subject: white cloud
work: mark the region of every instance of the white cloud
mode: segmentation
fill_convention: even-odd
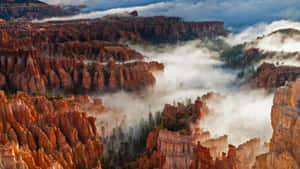
[[[300,36],[298,35],[294,35],[286,36],[279,33],[277,33],[266,37],[260,40],[258,40],[256,47],[266,51],[287,52],[300,52]]]
[[[247,140],[255,137],[259,137],[264,141],[268,141],[272,135],[272,131],[270,117],[270,113],[272,102],[272,95],[268,95],[263,91],[254,91],[240,88],[234,85],[237,72],[229,71],[220,67],[221,64],[218,53],[209,50],[199,41],[193,41],[173,46],[166,46],[162,48],[158,48],[154,46],[149,46],[145,48],[141,46],[130,46],[149,57],[148,60],[155,60],[164,63],[165,67],[165,72],[156,74],[157,83],[155,87],[138,94],[122,92],[99,96],[104,99],[104,104],[114,108],[123,113],[127,116],[127,121],[129,125],[136,125],[142,117],[147,118],[149,111],[155,112],[163,110],[164,104],[176,102],[183,102],[189,98],[196,99],[197,96],[201,96],[211,91],[218,92],[227,97],[222,103],[213,102],[209,102],[209,107],[213,110],[210,115],[205,118],[201,123],[201,127],[206,129],[216,136],[221,136],[225,134],[229,135],[229,142],[237,145]]]
[[[90,0],[41,0],[49,4],[56,5],[82,5],[87,4],[91,2]]]
[[[229,35],[229,37],[225,39],[229,44],[233,45],[242,44],[242,43],[254,41],[258,37],[262,37],[263,35],[267,35],[275,31],[282,29],[286,29],[290,28],[293,29],[300,30],[300,22],[285,20],[281,20],[279,21],[275,21],[269,24],[265,23],[260,23],[253,26],[251,26],[239,33]]]
[[[62,17],[56,17],[48,18],[41,20],[36,20],[32,22],[40,22],[59,21],[69,20],[88,19],[92,19],[102,17],[108,15],[115,14],[126,13],[134,11],[134,10],[141,11],[154,9],[164,4],[162,3],[155,3],[157,4],[152,4],[144,6],[136,7],[120,8],[116,8],[103,11],[94,11],[96,12],[83,13],[72,16]]]
[[[116,12],[112,10],[105,11],[105,9],[116,8],[120,11],[124,11],[119,8],[124,8],[130,10],[138,9],[141,14],[147,16],[159,15],[170,16],[178,16],[184,18],[185,20],[192,21],[215,20],[224,21],[227,26],[232,27],[235,31],[257,23],[264,22],[271,22],[275,20],[286,19],[300,20],[300,11],[299,13],[300,4],[298,0],[291,0],[287,1],[277,0],[247,0],[249,1],[241,0],[167,0],[145,0],[141,1],[125,0],[83,0],[79,1],[71,0],[67,1],[53,0],[45,0],[48,2],[57,3],[61,2],[67,4],[73,4],[84,3],[91,10],[101,9],[102,11],[98,13],[94,13],[87,15],[78,15],[79,18],[99,17],[103,16],[104,13]],[[150,3],[160,5],[155,5],[151,8],[147,7]],[[137,4],[139,6],[143,5],[147,8],[136,8]]]

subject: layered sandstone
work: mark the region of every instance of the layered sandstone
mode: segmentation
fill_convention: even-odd
[[[197,130],[195,133],[188,135],[182,135],[177,132],[173,132],[166,130],[161,130],[159,133],[157,143],[158,141],[158,149],[161,155],[165,158],[165,162],[162,169],[189,169],[191,164],[194,159],[194,151],[193,151],[196,147],[198,143],[202,145],[208,149],[209,156],[213,159],[217,158],[222,156],[222,152],[226,152],[228,144],[227,141],[227,136],[222,137],[214,139],[209,137],[209,132],[205,132],[201,130]]]
[[[122,17],[116,16],[106,17],[98,19],[44,23],[16,22],[4,23],[0,25],[0,41],[1,45],[0,52],[1,57],[0,88],[11,91],[22,90],[31,93],[44,93],[53,89],[62,89],[68,92],[109,91],[125,90],[130,91],[140,90],[155,84],[155,79],[151,71],[163,71],[163,65],[156,62],[143,62],[144,56],[129,47],[116,43],[122,40],[128,40],[132,42],[144,42],[146,41],[155,43],[168,42],[173,42],[198,38],[208,38],[226,34],[228,32],[224,28],[224,24],[220,22],[200,22],[195,23],[185,22],[178,18],[166,17],[138,17],[134,15]]]
[[[128,164],[131,168],[150,169],[154,168],[165,169],[173,169],[178,168],[182,169],[189,168],[193,154],[193,148],[197,138],[201,138],[203,142],[208,141],[209,139],[209,133],[199,130],[198,134],[193,134],[193,128],[191,128],[192,124],[196,124],[203,116],[208,113],[208,109],[205,102],[198,99],[193,103],[194,104],[186,105],[180,103],[176,106],[166,104],[161,116],[158,120],[158,124],[159,128],[155,127],[151,133],[147,136],[147,140],[146,144],[145,149],[142,156],[135,161]]]
[[[27,168],[31,169],[40,168],[44,169],[51,168],[78,168],[87,167],[91,168],[99,166],[99,160],[103,151],[103,146],[98,137],[95,118],[89,116],[85,113],[80,111],[85,103],[96,106],[102,103],[91,103],[88,99],[85,101],[81,98],[76,99],[72,97],[67,99],[56,96],[51,97],[37,96],[28,96],[22,93],[10,96],[6,96],[3,91],[1,93],[0,103],[1,109],[0,114],[1,118],[0,127],[1,135],[0,144],[2,145],[0,153],[0,165],[18,168]]]
[[[300,109],[299,104],[300,98],[298,94],[300,91],[300,81],[298,78],[295,82],[290,82],[285,86],[278,89],[277,90],[274,96],[273,105],[272,107],[271,118],[273,130],[273,134],[270,145],[270,152],[261,156],[257,157],[255,168],[258,169],[280,169],[293,168],[297,169],[300,165],[300,132],[299,128],[300,124]]]
[[[190,126],[194,124],[199,124],[200,120],[204,118],[204,116],[208,114],[209,111],[207,106],[205,102],[197,99],[194,103],[194,104],[189,105],[185,105],[181,103],[178,103],[177,106],[166,104],[163,110],[163,114],[161,118],[161,122],[166,129],[173,131],[187,130],[190,131]]]
[[[160,119],[159,128],[154,128],[147,138],[147,143],[142,156],[135,162],[128,165],[133,168],[144,168],[175,169],[251,169],[255,161],[256,156],[267,151],[267,146],[261,143],[259,139],[253,139],[238,146],[237,148],[228,144],[228,136],[224,136],[216,138],[211,137],[210,133],[199,128],[195,127],[205,116],[209,112],[204,101],[196,100],[194,104],[188,105],[179,104],[176,106],[166,105]],[[175,121],[181,125],[174,127],[173,121]],[[208,94],[202,98],[208,98],[213,94]],[[182,125],[186,122],[190,122],[189,125]],[[182,114],[186,114],[186,116],[182,116]]]
[[[151,71],[163,69],[163,65],[155,62],[145,63],[147,62],[136,62],[120,64],[114,64],[113,61],[108,64],[103,64],[98,62],[90,63],[85,63],[78,61],[75,59],[70,59],[63,57],[44,57],[41,52],[37,50],[8,50],[6,51],[2,51],[2,55],[0,59],[0,78],[1,82],[0,84],[2,89],[16,90],[20,90],[32,93],[44,93],[48,90],[53,89],[63,89],[66,91],[75,91],[78,93],[87,92],[92,90],[101,91],[116,91],[122,89],[130,91],[139,90],[155,84],[155,79],[151,72]]]
[[[1,8],[0,9],[0,18],[7,20],[21,19],[30,20],[35,19],[39,19],[51,17],[58,16],[70,15],[75,13],[75,9],[74,11],[70,10],[66,10],[62,8],[57,6],[49,5],[40,1],[36,0],[1,0],[0,3]]]
[[[295,81],[296,79],[300,74],[300,69],[299,67],[291,66],[275,66],[274,64],[264,63],[256,70],[254,78],[252,82],[252,85],[256,87],[263,88],[274,88],[285,85],[286,81]]]
[[[9,144],[3,145],[0,146],[0,168],[5,169],[29,169],[28,165],[25,162],[19,154],[20,151],[22,151],[17,144],[13,143]],[[56,167],[59,169],[59,166],[61,169],[61,166],[56,165],[55,167]]]
[[[31,37],[35,39],[39,39],[48,40],[52,42],[83,41],[102,40],[100,41],[120,42],[118,41],[123,40],[134,42],[146,42],[144,41],[155,43],[173,43],[179,41],[190,40],[199,38],[203,39],[226,35],[228,32],[224,27],[224,22],[185,22],[179,18],[175,17],[136,17],[132,16],[126,17],[106,17],[95,19],[78,20],[72,21],[67,21],[44,23],[32,23],[24,22],[21,26],[19,22],[14,22],[9,25],[5,24],[0,26],[12,36],[19,40],[19,37]]]
[[[86,41],[80,38],[83,36],[80,31],[72,31],[73,36],[68,36],[68,39],[61,40],[61,36],[65,36],[64,33],[57,33],[53,28],[57,25],[47,24],[32,24],[24,22],[23,24],[17,25],[4,24],[0,33],[0,41],[1,45],[0,52],[0,88],[8,90],[13,92],[19,90],[25,91],[29,93],[43,93],[55,89],[62,89],[67,92],[72,92],[79,93],[93,91],[97,91],[102,92],[123,90],[132,91],[140,90],[155,84],[155,79],[151,71],[161,71],[165,68],[162,64],[155,62],[143,62],[144,56],[127,46],[116,43],[97,40],[92,40]],[[68,29],[68,23],[62,30]],[[55,38],[51,38],[52,32]],[[48,35],[47,31],[51,32]]]

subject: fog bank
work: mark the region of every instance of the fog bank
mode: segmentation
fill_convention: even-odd
[[[263,22],[270,22],[283,19],[292,20],[300,20],[300,11],[299,13],[300,4],[298,0],[290,0],[286,1],[278,0],[250,0],[246,1],[242,0],[142,0],[138,1],[134,0],[64,0],[42,0],[45,2],[53,4],[74,5],[85,5],[88,11],[92,11],[90,15],[84,15],[85,18],[93,17],[97,14],[99,18],[104,13],[112,12],[114,8],[125,8],[133,10],[140,6],[139,13],[143,16],[152,16],[156,15],[171,16],[176,16],[181,17],[185,20],[190,21],[194,21],[213,20],[224,21],[227,27],[235,31],[239,31],[251,25]],[[156,8],[146,8],[150,5]],[[78,15],[79,19],[84,16]],[[101,12],[94,12],[99,11]]]
[[[241,44],[253,41],[257,39],[259,37],[263,37],[261,36],[267,35],[275,31],[282,29],[291,29],[300,30],[300,22],[293,21],[287,20],[278,20],[280,21],[275,21],[271,23],[259,23],[253,26],[251,26],[247,28],[239,33],[233,34],[235,33],[230,34],[225,40],[228,44],[235,45]]]
[[[237,72],[223,69],[219,60],[219,54],[211,51],[200,41],[191,41],[186,43],[172,46],[167,45],[159,48],[152,46],[143,47],[139,46],[130,46],[148,57],[148,60],[153,60],[161,62],[165,64],[165,71],[162,73],[156,73],[157,84],[154,88],[150,88],[139,94],[123,92],[99,96],[104,99],[104,104],[124,113],[127,117],[127,123],[133,126],[137,125],[142,118],[147,119],[149,111],[154,112],[163,110],[164,103],[184,102],[189,98],[195,99],[199,96],[211,91],[219,93],[227,97],[221,104],[213,101],[207,102],[212,112],[201,123],[200,127],[206,129],[216,136],[229,135],[229,142],[237,145],[249,139],[256,137],[260,137],[264,141],[268,141],[272,135],[272,131],[270,119],[270,113],[272,102],[272,95],[268,95],[263,91],[259,91],[249,90],[245,87],[241,87],[235,84]]]

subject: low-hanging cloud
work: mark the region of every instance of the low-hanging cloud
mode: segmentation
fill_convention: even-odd
[[[300,22],[293,21],[287,20],[281,20],[279,21],[275,21],[269,24],[265,23],[262,23],[251,26],[239,33],[233,33],[226,37],[221,37],[226,42],[232,46],[240,44],[246,44],[246,49],[253,48],[259,48],[260,52],[265,53],[266,57],[259,62],[253,67],[258,68],[263,62],[272,63],[278,65],[300,66],[300,60],[299,62],[300,54]]]
[[[118,8],[122,7],[123,8],[135,6],[141,6],[155,3],[160,2],[162,2],[162,0],[143,0],[139,1],[133,0],[41,0],[43,1],[50,4],[57,5],[83,5],[87,6],[88,10],[103,10],[107,9]]]
[[[220,93],[225,96],[227,96],[225,100],[221,102],[207,102],[212,111],[205,119],[202,123],[200,127],[204,128],[211,132],[213,136],[221,136],[225,134],[229,135],[229,142],[237,145],[251,138],[258,137],[265,141],[269,140],[272,134],[270,118],[270,113],[272,102],[272,96],[267,94],[263,91],[249,90],[234,85],[238,72],[228,70],[221,68],[222,62],[219,61],[219,54],[211,51],[200,41],[193,41],[173,46],[167,46],[160,48],[153,46],[144,47],[131,45],[131,47],[148,56],[148,60],[152,60],[159,61],[165,64],[165,71],[162,73],[156,73],[157,84],[153,87],[139,94],[133,93],[122,92],[111,94],[101,95],[105,104],[120,112],[125,113],[127,124],[133,126],[137,125],[142,118],[146,119],[149,112],[163,111],[164,104],[176,102],[185,102],[188,98],[195,99],[199,96],[211,91]]]
[[[107,10],[90,12],[86,13],[81,13],[76,15],[63,17],[54,17],[48,18],[41,20],[35,20],[32,22],[40,22],[59,21],[71,20],[86,19],[93,19],[109,15],[116,14],[122,14],[131,12],[136,10],[137,11],[141,11],[154,9],[158,7],[163,5],[163,3],[154,3],[156,4],[152,4],[143,6],[132,7],[124,8],[115,8]]]
[[[269,141],[272,135],[271,120],[271,113],[272,100],[273,96],[264,92],[266,91],[260,90],[256,90],[250,91],[246,90],[244,91],[238,91],[230,93],[226,93],[226,98],[218,102],[211,99],[208,103],[211,113],[200,122],[200,127],[210,131],[213,135],[218,136],[228,134],[229,142],[232,144],[238,145],[252,138],[258,137],[263,141]]]
[[[88,0],[41,0],[49,4],[56,5],[83,5],[88,4],[92,1]]]
[[[271,22],[275,20],[285,19],[296,20],[300,20],[300,11],[299,13],[300,4],[298,0],[291,0],[287,1],[277,0],[250,0],[246,1],[242,0],[144,0],[140,1],[128,0],[79,0],[81,1],[69,0],[65,1],[59,0],[44,0],[45,2],[59,4],[83,4],[87,6],[87,10],[94,11],[102,10],[102,12],[108,9],[119,8],[128,8],[133,7],[133,9],[137,6],[142,6],[159,3],[160,5],[153,8],[143,8],[139,11],[141,15],[148,16],[158,15],[171,16],[176,16],[181,17],[185,20],[190,21],[217,20],[224,21],[226,25],[234,30],[239,30],[242,28],[262,22]],[[84,16],[88,18],[89,14]]]
[[[253,41],[260,37],[267,35],[275,31],[282,29],[291,29],[300,30],[300,22],[287,20],[278,20],[280,21],[275,21],[271,23],[265,23],[267,22],[257,24],[249,27],[239,33],[235,34],[234,33],[225,38],[226,42],[232,45],[242,44],[245,43]]]
[[[267,51],[284,52],[300,52],[300,34],[295,34],[297,33],[292,34],[292,33],[288,35],[281,33],[277,32],[279,33],[275,33],[263,38],[263,39],[258,40],[256,47],[263,50]],[[298,28],[299,30],[300,28],[300,27]]]

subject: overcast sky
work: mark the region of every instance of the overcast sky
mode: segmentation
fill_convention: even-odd
[[[299,21],[300,19],[300,4],[299,0],[42,0],[52,4],[62,4],[60,3],[75,5],[81,4],[86,5],[89,10],[94,11],[116,8],[131,7],[153,4],[157,3],[157,5],[152,5],[151,8],[143,8],[139,12],[143,15],[151,16],[155,15],[176,16],[182,17],[184,20],[191,21],[216,20],[224,21],[227,27],[237,29],[243,28],[247,26],[262,22],[269,22],[277,20],[284,19]]]

